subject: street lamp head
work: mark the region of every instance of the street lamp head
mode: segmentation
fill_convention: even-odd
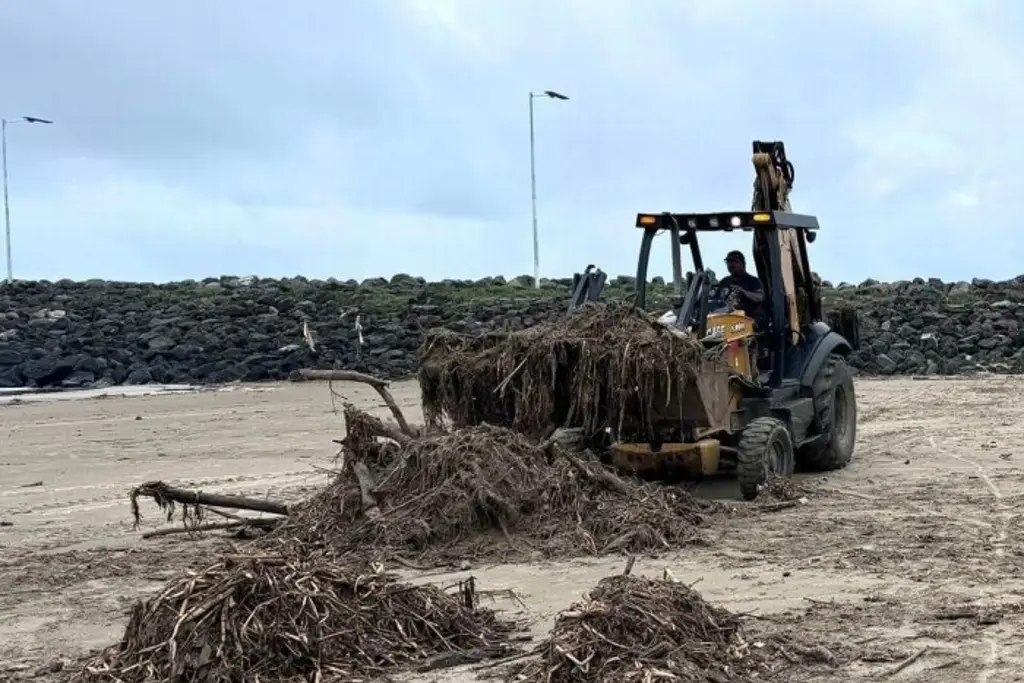
[[[36,117],[29,116],[25,116],[21,118],[26,122],[30,123],[53,124],[53,121]]]
[[[568,100],[568,97],[557,92],[549,90],[547,90],[543,93],[550,98],[554,99],[563,100]]]

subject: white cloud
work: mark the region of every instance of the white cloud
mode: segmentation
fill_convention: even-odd
[[[545,273],[565,276],[591,262],[613,273],[633,271],[637,238],[632,216],[640,210],[708,210],[746,206],[750,200],[750,139],[784,139],[798,172],[794,208],[818,214],[824,226],[813,264],[829,279],[1014,276],[1024,258],[1017,196],[1024,185],[1021,136],[1024,9],[1006,0],[864,0],[854,3],[633,0],[491,3],[468,0],[404,0],[363,4],[307,0],[290,13],[269,2],[180,3],[172,9],[113,0],[99,14],[69,1],[0,4],[0,70],[8,115],[33,114],[57,119],[55,127],[12,130],[11,161],[16,273],[24,277],[95,276],[164,279],[228,272],[363,277],[406,271],[437,278],[531,271],[526,93],[549,88],[567,93],[570,102],[538,102],[537,137],[542,266]],[[746,245],[740,238],[708,239],[706,261],[715,267],[726,248]]]

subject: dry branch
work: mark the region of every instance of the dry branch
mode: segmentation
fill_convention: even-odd
[[[886,677],[893,677],[914,664],[932,648],[929,647],[923,647],[900,662],[895,666],[886,672]]]
[[[147,532],[142,535],[142,539],[148,539],[179,534],[191,534],[217,530],[226,530],[250,528],[272,529],[280,522],[280,518],[268,518],[266,519],[247,519],[239,521],[203,524],[195,526],[187,526],[159,529]]]
[[[371,519],[375,520],[380,518],[381,514],[377,504],[371,492],[373,485],[372,476],[364,462],[353,462],[352,467],[353,473],[357,480],[360,493],[361,502],[366,515]]]
[[[346,437],[341,442],[352,452],[361,452],[361,449],[367,448],[372,441],[378,438],[384,438],[389,439],[401,445],[406,445],[413,441],[413,437],[386,424],[378,418],[371,415],[350,404],[346,404],[344,410],[346,422]],[[364,457],[367,453],[361,453]]]
[[[408,437],[412,437],[416,435],[405,418],[401,410],[388,389],[389,382],[376,377],[355,371],[337,370],[300,369],[299,373],[304,379],[326,381],[353,381],[367,384],[376,390],[392,413],[399,426],[401,433]]]
[[[248,510],[286,516],[290,513],[288,507],[284,504],[271,501],[234,496],[207,493],[173,487],[161,481],[151,481],[136,487],[130,494],[130,498],[134,520],[136,525],[142,520],[137,500],[141,497],[151,497],[170,519],[177,505],[192,507],[204,506]]]

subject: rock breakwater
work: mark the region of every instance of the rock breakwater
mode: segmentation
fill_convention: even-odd
[[[96,281],[20,282],[0,286],[0,387],[71,387],[156,383],[216,383],[286,379],[302,367],[344,367],[396,378],[415,372],[416,352],[423,330],[440,325],[459,331],[523,327],[564,314],[572,280],[546,280],[537,291],[526,278],[431,283],[403,274],[386,279],[354,281],[230,277],[158,285]],[[864,374],[957,374],[979,371],[1024,373],[1024,277],[1003,282],[981,280],[953,283],[930,280],[826,286],[823,292],[826,308],[851,305],[860,311],[862,346],[851,361]],[[604,293],[611,298],[627,297],[634,284],[630,277],[612,279]],[[657,280],[650,294],[667,302],[670,290]]]

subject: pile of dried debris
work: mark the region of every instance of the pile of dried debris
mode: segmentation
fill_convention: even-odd
[[[486,423],[508,427],[541,439],[557,427],[579,427],[590,435],[621,426],[624,420],[634,420],[637,431],[649,430],[659,411],[673,400],[678,404],[695,375],[703,373],[709,364],[717,363],[694,338],[658,322],[655,317],[624,302],[592,303],[561,319],[510,333],[491,333],[473,337],[442,330],[427,331],[420,350],[419,379],[427,424],[437,426],[447,421],[458,428]]]
[[[681,488],[653,485],[617,475],[586,454],[572,452],[551,441],[539,443],[509,429],[485,425],[388,441],[374,438],[374,422],[355,409],[346,410],[346,421],[358,425],[345,440],[345,465],[334,484],[291,513],[289,519],[274,535],[325,544],[336,551],[418,559],[419,566],[473,558],[508,559],[537,554],[547,557],[672,549],[703,541],[698,528],[713,504],[695,498]],[[377,422],[376,430],[395,431]]]
[[[350,557],[355,562],[395,559],[417,569],[474,559],[504,560],[670,550],[705,541],[699,527],[718,504],[696,498],[682,487],[657,485],[617,474],[589,453],[564,448],[556,438],[538,442],[512,430],[485,424],[447,432],[412,429],[395,406],[398,425],[388,424],[349,405],[345,407],[346,435],[342,442],[343,463],[333,482],[309,500],[293,505],[179,489],[160,482],[148,482],[132,492],[133,509],[138,522],[138,496],[152,496],[169,518],[180,510],[184,525],[170,532],[194,532],[219,528],[245,528],[253,533],[270,532],[256,547],[290,542]],[[218,507],[256,510],[281,517],[252,519],[220,511]],[[209,511],[231,520],[211,524],[204,521]]]
[[[683,584],[667,578],[661,580],[621,575],[602,579],[585,599],[560,614],[549,639],[540,645],[538,660],[511,670],[509,679],[529,683],[622,683],[661,680],[726,683],[767,677],[792,663],[776,656],[776,649],[770,644],[748,638],[741,617],[726,610],[709,605],[698,592]]]
[[[456,595],[435,586],[404,584],[381,572],[362,576],[326,557],[292,549],[264,556],[229,556],[200,571],[188,573],[169,583],[159,595],[135,605],[121,642],[99,655],[76,677],[78,681],[119,681],[184,680],[212,683],[258,680],[371,680],[386,671],[413,667],[425,669],[508,654],[512,625],[497,619],[491,611],[476,607],[472,581],[461,584]]]

